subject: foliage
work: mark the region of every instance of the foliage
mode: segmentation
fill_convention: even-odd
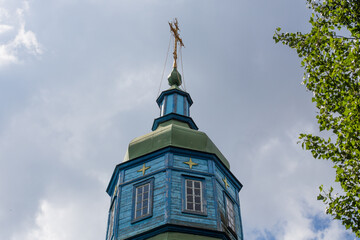
[[[309,91],[313,92],[313,100],[319,110],[316,117],[318,121],[319,130],[330,133],[331,138],[306,134],[300,134],[303,148],[310,150],[314,158],[331,160],[336,170],[336,182],[339,182],[343,190],[340,194],[333,194],[333,187],[328,191],[324,191],[321,185],[318,199],[323,201],[327,206],[326,213],[332,215],[335,219],[339,219],[346,228],[351,230],[360,238],[360,99],[360,0],[307,0],[309,8],[314,11],[310,18],[311,28],[310,33],[282,33],[280,27],[276,31],[274,37],[275,42],[281,42],[286,45],[297,50],[297,55],[303,59],[301,63],[305,70],[303,83]]]

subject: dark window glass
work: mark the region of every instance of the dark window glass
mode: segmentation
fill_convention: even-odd
[[[150,183],[147,183],[136,188],[136,192],[135,215],[135,219],[142,217],[150,213],[150,201],[151,201],[149,197],[150,195]]]
[[[226,210],[228,223],[228,227],[232,229],[235,233],[235,220],[234,205],[232,201],[226,196],[225,198],[226,200]]]
[[[197,180],[187,179],[186,180],[186,198],[185,196],[186,202],[186,210],[198,212],[200,213],[203,212],[202,193],[202,182]]]

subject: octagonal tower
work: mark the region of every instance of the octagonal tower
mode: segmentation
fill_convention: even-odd
[[[243,186],[231,172],[229,162],[205,133],[200,131],[190,116],[190,107],[193,102],[189,94],[179,88],[182,82],[175,63],[174,68],[168,79],[170,88],[162,92],[156,101],[160,109],[160,117],[154,120],[151,132],[143,136],[133,139],[129,144],[124,161],[116,166],[106,191],[111,196],[106,240],[138,239],[165,240],[181,240],[185,239],[194,240],[209,240],[222,239],[230,240],[243,239],[240,209],[239,192]]]

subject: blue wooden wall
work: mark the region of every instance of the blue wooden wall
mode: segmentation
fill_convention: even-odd
[[[204,230],[210,230],[226,232],[230,239],[243,239],[242,233],[239,198],[238,196],[241,186],[239,182],[223,164],[213,155],[178,149],[175,151],[163,151],[158,154],[154,153],[119,165],[116,168],[109,186],[109,194],[113,200],[116,195],[115,222],[114,226],[115,232],[115,239],[125,239],[148,231],[164,224],[172,224],[180,226],[187,226]],[[132,205],[134,184],[149,179],[153,179],[154,183],[153,200],[153,213],[151,217],[135,222],[132,220],[133,204]],[[206,210],[204,214],[195,214],[184,212],[184,179],[190,177],[201,180],[205,186],[204,191],[204,206]],[[224,199],[225,194],[234,202],[234,206],[236,227],[236,234],[229,232],[226,226],[226,213]],[[197,163],[190,169],[189,165],[184,163],[189,161],[191,156],[192,162]],[[137,170],[142,169],[143,165],[150,168],[146,170],[144,175]],[[224,182],[225,178],[228,185]]]

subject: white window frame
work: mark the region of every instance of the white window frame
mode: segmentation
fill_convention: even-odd
[[[190,211],[199,212],[199,213],[203,212],[203,198],[202,193],[203,189],[202,185],[202,181],[191,179],[185,179],[185,209],[186,211]],[[200,209],[196,209],[198,205],[199,206],[200,204]],[[191,206],[190,208],[188,207]]]
[[[202,215],[207,216],[206,209],[205,186],[205,179],[184,175],[183,182],[183,193],[182,197],[183,201],[183,205],[182,212],[187,213]]]
[[[146,183],[137,187],[136,186],[135,201],[135,207],[134,214],[135,214],[134,218],[137,219],[145,216],[149,214],[150,210],[150,206],[151,202],[150,198],[151,190],[150,182]]]
[[[132,205],[133,203],[132,212],[132,223],[136,222],[141,220],[152,216],[153,212],[153,192],[154,178],[152,178],[145,181],[138,183],[133,186],[133,198]]]

